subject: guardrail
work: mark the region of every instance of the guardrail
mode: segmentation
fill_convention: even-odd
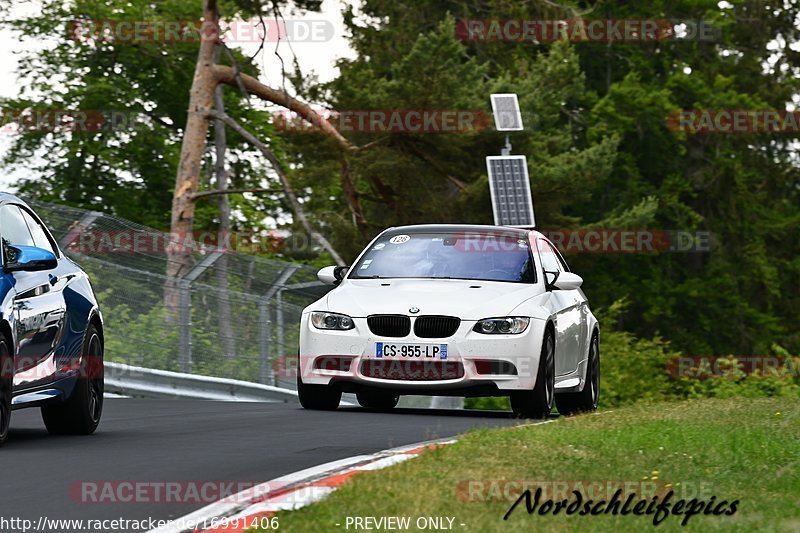
[[[105,372],[105,391],[128,396],[197,399],[227,401],[273,402],[298,403],[297,392],[289,389],[231,379],[188,374],[138,367],[120,363],[104,362]]]

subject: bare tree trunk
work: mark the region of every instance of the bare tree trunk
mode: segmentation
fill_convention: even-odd
[[[225,243],[229,243],[231,238],[230,207],[229,197],[226,193],[228,188],[228,176],[225,166],[225,161],[227,146],[225,124],[220,120],[215,120],[214,124],[215,142],[215,172],[217,184],[217,188],[221,193],[218,198],[219,212],[219,233]],[[236,354],[236,338],[231,317],[231,309],[228,280],[228,259],[227,248],[216,264],[216,278],[218,290],[218,328],[222,343],[223,356],[233,358]],[[215,110],[224,114],[223,86],[219,84],[215,90]],[[216,53],[219,55],[219,46]]]
[[[353,221],[363,240],[370,240],[370,233],[367,220],[364,217],[355,183],[351,177],[349,163],[343,156],[340,163],[340,181],[345,199],[353,216]]]
[[[203,15],[204,19],[201,43],[191,90],[187,121],[182,144],[179,166],[177,172],[172,206],[171,235],[182,241],[191,234],[193,227],[193,220],[195,205],[193,194],[197,191],[209,123],[208,114],[212,107],[214,91],[217,83],[214,73],[214,55],[219,33],[219,17],[216,0],[203,0]],[[176,316],[179,303],[179,279],[187,274],[191,267],[191,253],[178,247],[167,247],[167,281],[165,289],[165,305],[169,316]]]

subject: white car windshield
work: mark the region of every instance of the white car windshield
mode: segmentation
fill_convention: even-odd
[[[416,233],[387,235],[375,241],[354,267],[349,279],[389,278],[461,279],[526,283],[536,283],[536,276],[528,239],[521,233],[460,232],[447,233]]]

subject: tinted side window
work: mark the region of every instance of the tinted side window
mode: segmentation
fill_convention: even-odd
[[[43,227],[35,220],[31,214],[27,212],[24,208],[20,208],[24,218],[27,223],[34,241],[34,245],[40,248],[50,251],[55,255],[56,253]]]
[[[26,223],[18,206],[12,205],[5,205],[0,208],[0,230],[4,245],[14,245],[35,246],[34,241]]]
[[[2,236],[3,256],[7,262],[16,260],[14,253],[10,253],[8,246],[35,246],[34,242],[27,225],[19,208],[20,207],[8,204],[0,207],[0,233]]]
[[[552,246],[556,253],[557,258],[561,264],[562,270],[566,272],[570,272],[570,268],[569,268],[560,251],[554,246]]]
[[[544,270],[548,272],[563,272],[564,270],[560,262],[556,252],[546,241],[539,239],[538,241],[538,249]]]

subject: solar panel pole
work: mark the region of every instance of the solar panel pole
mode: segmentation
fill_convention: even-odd
[[[512,155],[511,154],[512,146],[510,142],[510,139],[508,134],[506,134],[505,139],[505,144],[501,149],[501,155],[506,156]]]

